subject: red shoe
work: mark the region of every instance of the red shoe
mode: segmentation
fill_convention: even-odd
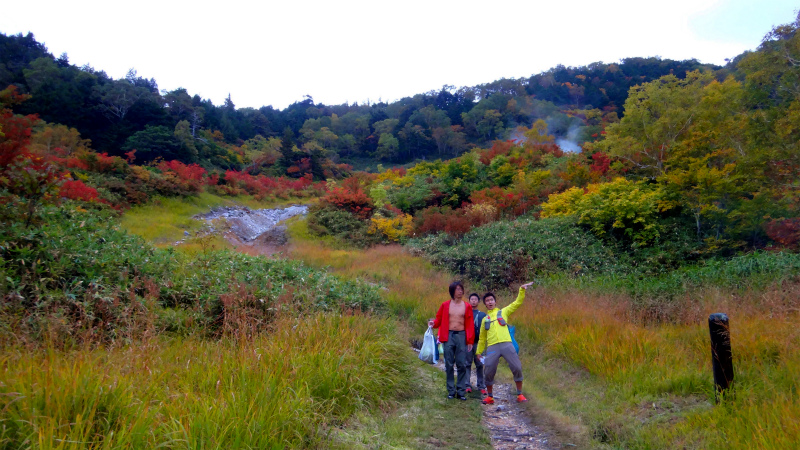
[[[492,397],[487,397],[482,400],[482,404],[486,405],[490,405],[495,403],[494,398]]]
[[[469,387],[466,388],[466,393],[471,393],[472,391],[473,390]]]
[[[488,391],[485,389],[481,389],[480,392],[483,395],[488,395]]]
[[[527,402],[528,400],[523,394],[519,394],[517,397],[517,401],[518,403]]]

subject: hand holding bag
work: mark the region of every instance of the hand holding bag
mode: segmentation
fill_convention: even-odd
[[[435,353],[436,346],[432,328],[428,326],[428,328],[424,335],[423,342],[419,355],[419,359],[430,364],[437,364],[437,359]]]

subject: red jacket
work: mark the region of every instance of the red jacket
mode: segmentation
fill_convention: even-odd
[[[433,328],[438,328],[439,330],[438,334],[440,342],[447,342],[449,335],[449,314],[450,300],[449,300],[442,303],[436,315],[434,322]],[[473,314],[471,305],[468,302],[464,301],[465,307],[465,315],[464,322],[466,334],[466,344],[469,345],[474,343],[474,337]]]

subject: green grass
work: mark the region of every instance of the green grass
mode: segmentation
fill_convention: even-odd
[[[413,353],[414,360],[409,363],[417,368],[414,377],[412,394],[387,413],[377,413],[365,410],[357,413],[344,427],[333,430],[329,447],[336,450],[385,448],[390,449],[491,449],[488,431],[481,426],[482,411],[478,397],[474,395],[466,402],[445,399],[445,374],[440,370],[420,362]]]

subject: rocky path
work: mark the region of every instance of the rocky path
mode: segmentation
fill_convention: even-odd
[[[285,227],[279,224],[294,216],[307,214],[308,207],[303,205],[292,205],[285,208],[264,209],[254,210],[244,207],[228,207],[216,208],[207,213],[194,216],[195,220],[203,220],[211,226],[213,233],[216,221],[224,220],[226,230],[224,237],[237,249],[249,254],[270,255],[281,252],[288,240]]]
[[[482,423],[490,433],[493,449],[498,450],[552,450],[566,448],[554,440],[554,435],[543,427],[534,424],[524,405],[516,402],[516,390],[512,383],[495,383],[494,388],[495,405],[482,405],[483,413]],[[440,359],[435,366],[444,372],[444,360]],[[474,387],[477,382],[473,370],[470,381]],[[468,401],[479,401],[473,393]]]

